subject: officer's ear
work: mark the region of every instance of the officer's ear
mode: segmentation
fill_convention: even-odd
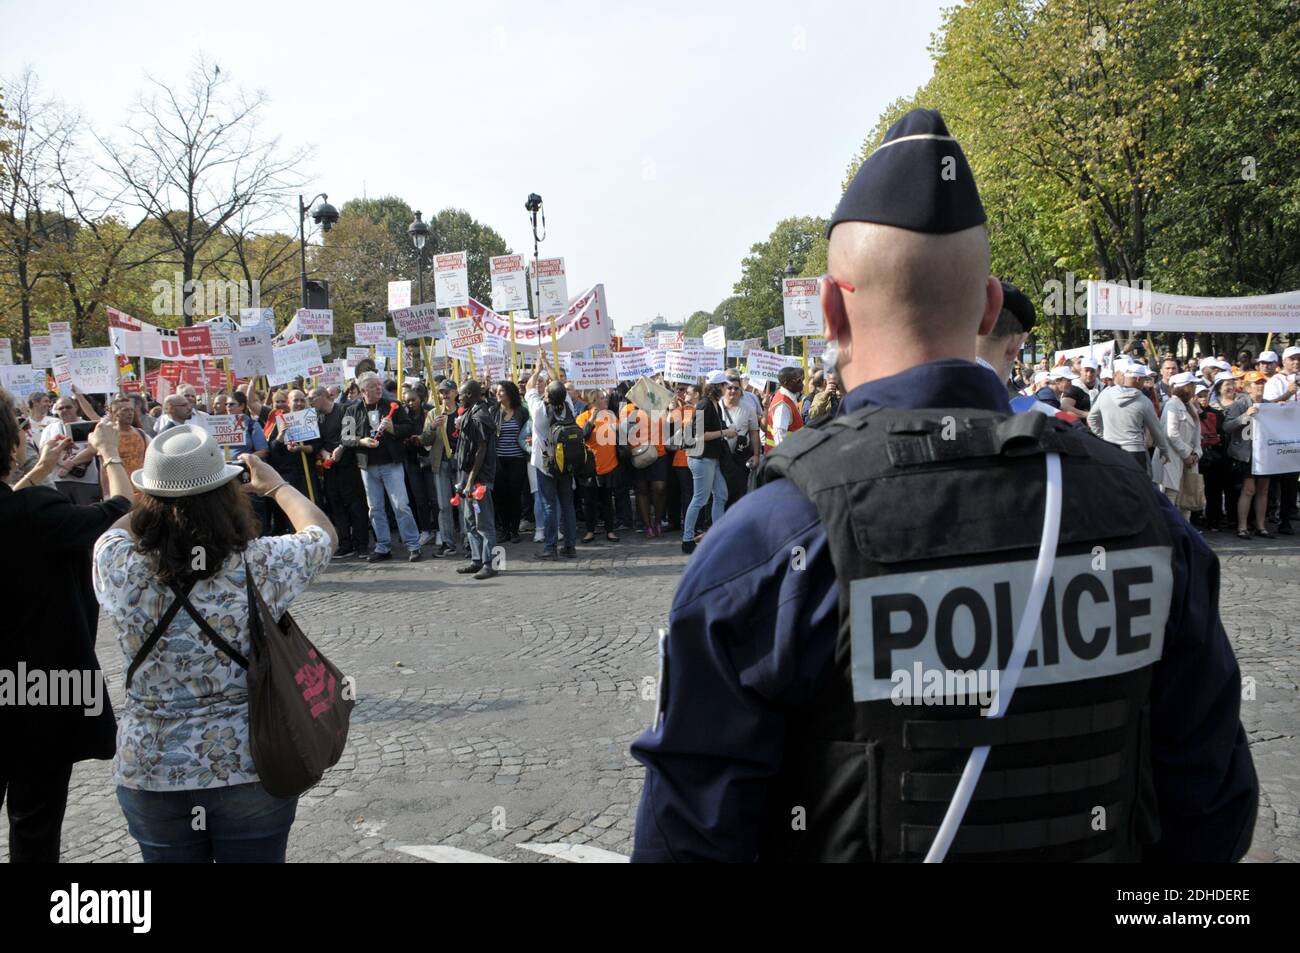
[[[821,281],[820,297],[824,319],[824,336],[827,341],[838,341],[842,335],[846,335],[851,339],[852,335],[842,290],[836,282],[825,275]]]
[[[986,281],[986,301],[980,325],[977,332],[978,336],[985,336],[992,331],[1002,310],[1004,297],[1001,282],[998,278],[990,276]]]

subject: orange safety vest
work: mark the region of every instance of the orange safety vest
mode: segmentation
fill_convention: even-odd
[[[783,404],[789,407],[791,412],[791,421],[786,433],[792,433],[802,428],[804,424],[802,414],[798,402],[787,397],[779,388],[771,399],[766,418],[767,426],[764,435],[764,445],[770,448],[776,446],[773,424],[774,413],[779,404]]]

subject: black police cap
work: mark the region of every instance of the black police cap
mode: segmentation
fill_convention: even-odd
[[[1020,324],[1023,332],[1028,333],[1032,330],[1036,320],[1036,313],[1032,302],[1018,287],[1004,279],[1001,283],[1003,290],[1003,308],[1011,312]]]
[[[890,127],[878,148],[865,159],[830,219],[827,235],[842,221],[871,222],[925,233],[951,233],[985,223],[986,217],[971,170],[961,148],[936,110],[913,109]]]

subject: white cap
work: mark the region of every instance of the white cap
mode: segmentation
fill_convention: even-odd
[[[1170,379],[1170,385],[1175,386],[1181,386],[1187,384],[1195,383],[1198,377],[1192,372],[1183,372],[1173,375]]]
[[[1133,364],[1125,372],[1130,375],[1144,378],[1153,376],[1153,372],[1146,366],[1141,364]]]
[[[1052,369],[1049,375],[1049,379],[1054,380],[1061,380],[1059,379],[1072,380],[1076,376],[1065,367],[1061,366]]]
[[[1088,357],[1084,357],[1079,364],[1080,368],[1090,368],[1096,370],[1098,366],[1092,358]]]
[[[1047,371],[1039,371],[1034,374],[1033,380],[1033,384],[1036,385],[1043,383],[1052,378],[1052,375]]]
[[[727,374],[722,370],[716,370],[708,376],[706,383],[710,385],[722,384],[727,382],[728,380]]]
[[[1216,387],[1223,382],[1231,380],[1234,381],[1238,378],[1229,370],[1226,371],[1220,371],[1214,379],[1213,384]]]
[[[1274,363],[1278,363],[1279,361],[1278,355],[1274,351],[1268,350],[1261,353],[1256,359],[1256,363],[1267,362]]]
[[[1115,372],[1112,368],[1105,367],[1100,370],[1099,375],[1100,379],[1109,379],[1113,380]]]
[[[1209,387],[1203,383],[1201,383],[1196,385],[1195,394],[1198,395],[1209,392]]]
[[[1284,360],[1291,357],[1300,355],[1300,347],[1294,346],[1290,346],[1284,350],[1282,357]]]

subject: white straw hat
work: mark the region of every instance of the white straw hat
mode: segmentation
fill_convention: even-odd
[[[142,492],[156,497],[173,498],[196,495],[210,491],[240,476],[243,467],[226,464],[220,447],[210,433],[197,425],[180,425],[165,431],[153,439],[146,450],[143,467],[131,475],[133,485]]]

